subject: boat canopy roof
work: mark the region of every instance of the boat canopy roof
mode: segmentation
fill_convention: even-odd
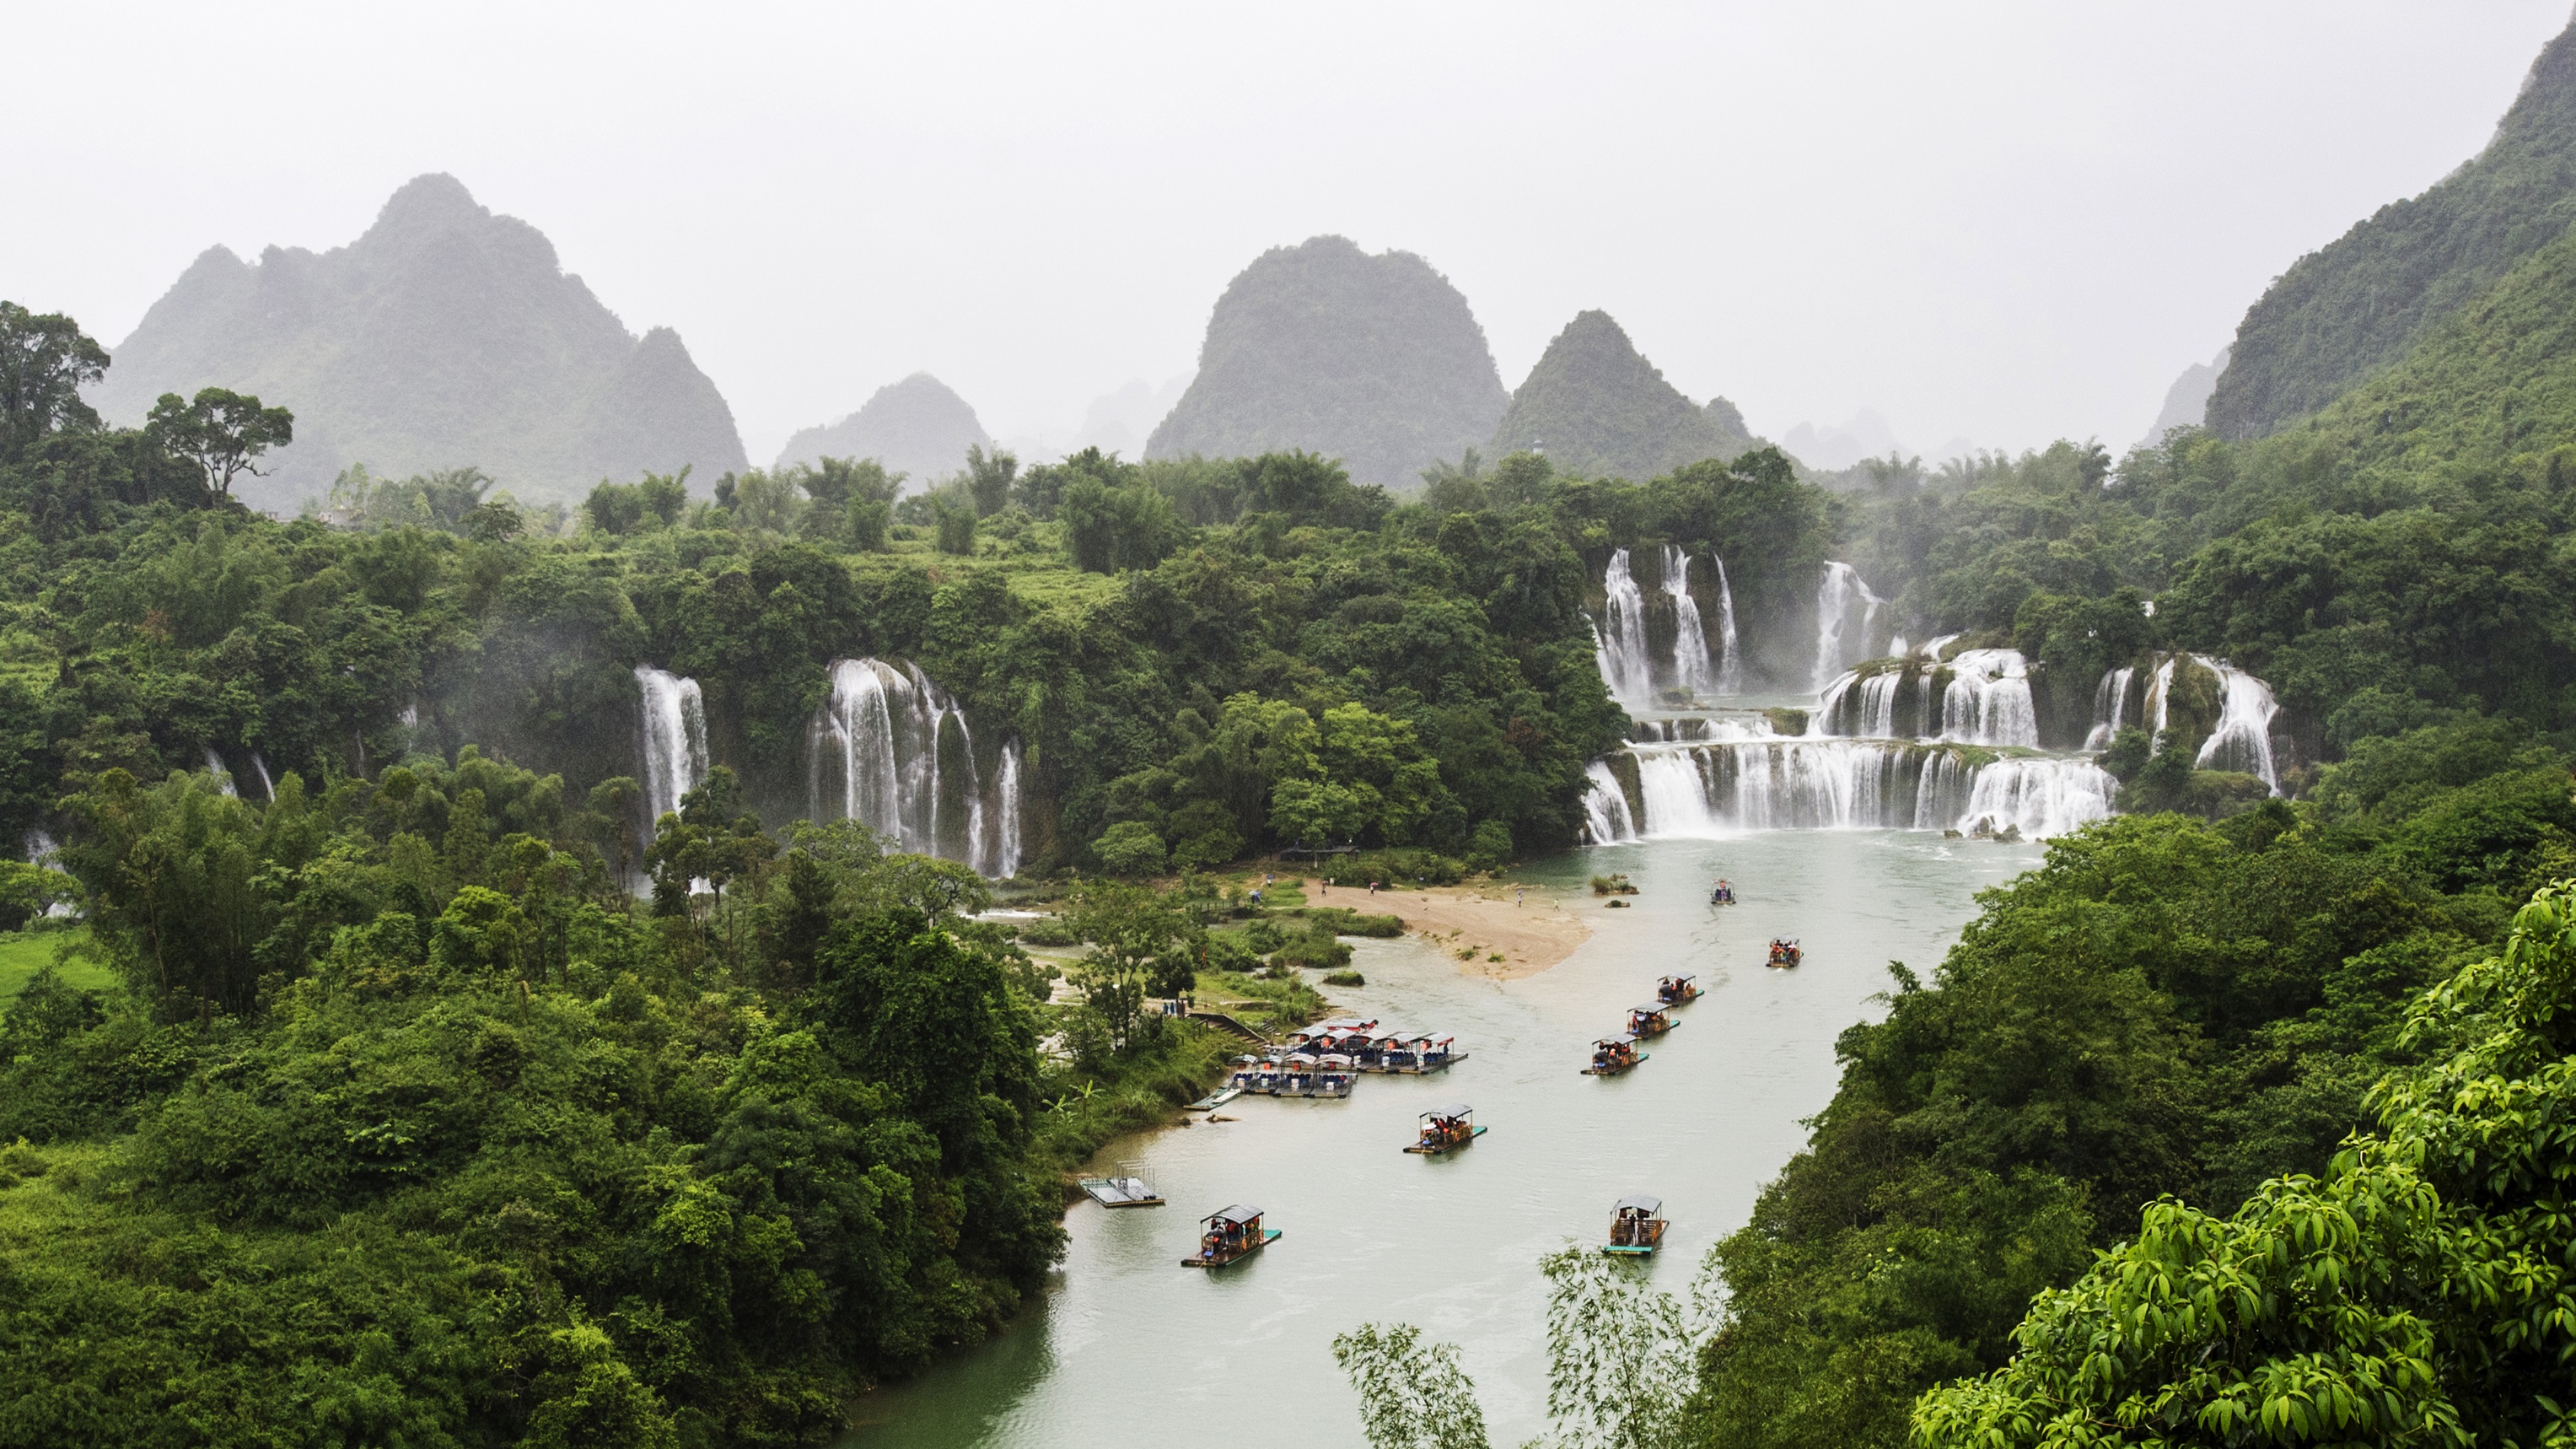
[[[1263,1216],[1263,1210],[1257,1207],[1238,1204],[1223,1209],[1203,1220],[1212,1223],[1222,1223],[1239,1226],[1256,1221]]]
[[[1615,1036],[1596,1040],[1595,1047],[1633,1046],[1639,1040],[1633,1033],[1622,1033]]]
[[[1471,1113],[1472,1109],[1469,1105],[1453,1103],[1435,1108],[1420,1115],[1448,1119],[1465,1117]]]
[[[1632,1014],[1664,1014],[1669,1008],[1665,1003],[1653,1002],[1630,1008]]]
[[[1676,984],[1689,982],[1695,980],[1695,976],[1686,974],[1675,974],[1659,978],[1662,984]]]
[[[1662,1205],[1659,1198],[1645,1194],[1633,1194],[1619,1200],[1615,1207],[1615,1212],[1624,1214],[1632,1210],[1649,1217],[1659,1213]]]

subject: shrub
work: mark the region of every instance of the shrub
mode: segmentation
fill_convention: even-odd
[[[1072,930],[1060,916],[1043,916],[1020,927],[1017,939],[1026,944],[1051,947],[1067,947],[1080,944],[1079,934]]]
[[[1092,844],[1093,853],[1109,873],[1124,876],[1145,876],[1160,872],[1165,860],[1165,845],[1160,835],[1143,822],[1127,821],[1112,825]]]
[[[1363,973],[1355,970],[1342,970],[1329,973],[1322,978],[1324,984],[1330,986],[1355,987],[1364,987],[1366,983]]]
[[[1342,907],[1310,908],[1306,913],[1306,920],[1337,935],[1389,939],[1401,936],[1404,928],[1401,918],[1392,914],[1364,914]]]

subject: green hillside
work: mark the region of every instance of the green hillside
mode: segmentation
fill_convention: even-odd
[[[1606,311],[1582,311],[1554,338],[1517,392],[1495,433],[1492,446],[1497,455],[1541,448],[1557,466],[1586,474],[1645,480],[1704,459],[1733,457],[1755,446],[1734,407],[1719,400],[1704,410],[1669,384]]]
[[[2546,46],[2486,150],[2420,196],[2389,204],[2323,249],[2298,259],[2247,312],[2208,407],[2207,425],[2224,437],[2260,437],[2322,407],[2366,375],[2402,355],[2413,342],[2521,260],[2560,237],[2576,219],[2576,26]]]
[[[1296,449],[1339,459],[1357,483],[1410,485],[1418,470],[1485,440],[1507,401],[1483,332],[1461,294],[1420,256],[1398,251],[1369,255],[1344,237],[1323,236],[1263,253],[1228,285],[1210,317],[1196,377],[1147,442],[1145,457],[1230,456]]]

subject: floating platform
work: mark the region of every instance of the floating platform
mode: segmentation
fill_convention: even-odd
[[[1634,1068],[1650,1058],[1650,1054],[1641,1052],[1631,1060],[1614,1066],[1602,1067],[1588,1066],[1580,1071],[1582,1075],[1607,1076],[1622,1074]]]
[[[1243,1088],[1229,1086],[1189,1104],[1185,1109],[1191,1111],[1209,1111],[1222,1106],[1242,1095]]]
[[[1471,1144],[1478,1137],[1482,1136],[1488,1129],[1482,1125],[1475,1125],[1465,1139],[1433,1145],[1418,1143],[1401,1149],[1406,1153],[1420,1155],[1441,1155]]]
[[[1283,1230],[1261,1229],[1258,1240],[1248,1242],[1231,1255],[1217,1259],[1195,1256],[1182,1259],[1181,1266],[1214,1269],[1223,1267],[1242,1260],[1280,1238]]]
[[[1080,1189],[1105,1208],[1126,1208],[1164,1205],[1165,1200],[1140,1176],[1079,1178]]]

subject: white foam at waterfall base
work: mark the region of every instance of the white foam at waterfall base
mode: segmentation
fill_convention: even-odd
[[[1722,653],[1715,688],[1719,695],[1734,695],[1742,692],[1742,677],[1739,655],[1739,639],[1736,617],[1726,570],[1722,558],[1712,553],[1720,594],[1720,646]]]
[[[1785,739],[1633,748],[1642,812],[1627,822],[1614,777],[1604,762],[1591,767],[1596,787],[1585,797],[1591,839],[1719,838],[1764,829],[2017,829],[2028,838],[2059,834],[2111,813],[2112,778],[2088,761],[2047,757],[2008,758],[1977,765],[1959,750],[1852,739]]]
[[[1877,597],[1849,564],[1827,560],[1819,587],[1817,608],[1818,636],[1817,655],[1811,683],[1818,691],[1853,662],[1845,636],[1851,611],[1857,602],[1861,609],[1859,646],[1866,647],[1870,626],[1884,600]]]
[[[1664,553],[1664,590],[1672,602],[1677,620],[1670,682],[1676,687],[1696,693],[1712,691],[1712,683],[1708,645],[1697,605],[1688,588],[1689,555],[1677,545],[1666,545]]]
[[[709,769],[702,693],[697,681],[643,664],[632,671],[639,685],[639,715],[645,770],[645,804],[649,821],[658,822],[663,815],[678,811],[685,796],[704,782]]]
[[[1651,703],[1653,692],[1653,670],[1646,640],[1643,596],[1631,573],[1630,551],[1622,547],[1613,553],[1604,577],[1605,617],[1596,633],[1596,659],[1609,692],[1621,703],[1643,708]]]
[[[235,798],[238,794],[234,777],[216,750],[209,745],[204,751],[206,769],[224,796]]]

